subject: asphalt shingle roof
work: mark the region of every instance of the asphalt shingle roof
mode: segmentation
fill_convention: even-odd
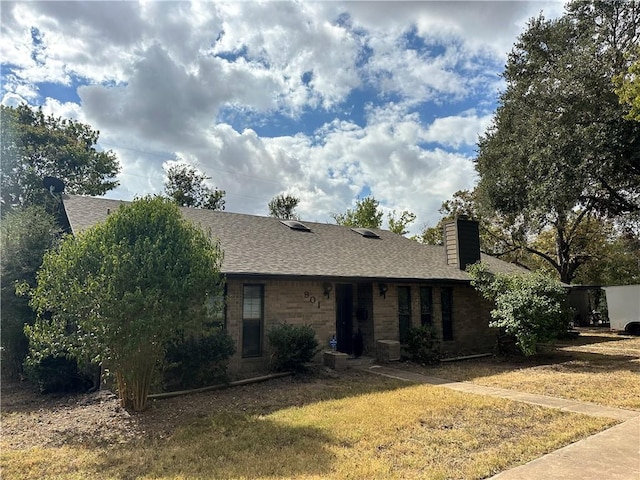
[[[424,245],[385,230],[374,230],[381,238],[366,238],[346,227],[337,225],[302,221],[311,231],[307,232],[290,229],[275,218],[191,208],[180,208],[184,217],[208,231],[219,240],[224,251],[223,272],[229,275],[269,275],[400,280],[438,280],[469,281],[468,275],[457,268],[446,264],[444,247]],[[105,220],[109,212],[115,212],[124,201],[94,197],[63,195],[63,202],[73,232],[77,233]],[[482,261],[486,262],[492,271],[509,272],[523,272],[521,268],[493,257],[482,255]]]

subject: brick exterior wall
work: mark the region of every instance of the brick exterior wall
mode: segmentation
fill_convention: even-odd
[[[489,352],[493,351],[496,344],[497,330],[489,328],[491,304],[479,296],[471,286],[462,284],[441,285],[417,284],[402,284],[411,287],[411,326],[421,326],[420,293],[420,286],[430,286],[432,290],[432,324],[439,338],[442,338],[442,320],[441,287],[447,286],[453,289],[452,307],[453,331],[453,340],[442,342],[442,351],[445,356],[454,356]],[[385,298],[374,293],[375,340],[399,340],[398,306],[397,285],[389,283]],[[379,289],[376,284],[374,290]]]
[[[269,369],[270,355],[266,332],[274,325],[284,322],[292,324],[308,324],[315,330],[317,339],[323,349],[328,348],[329,341],[335,333],[335,305],[334,290],[330,294],[329,300],[324,294],[323,287],[324,281],[257,279],[259,278],[239,279],[227,279],[227,293],[226,328],[236,343],[237,353],[232,357],[228,371],[232,375],[241,375],[247,372],[258,371],[265,371]],[[264,313],[262,357],[242,358],[242,325],[243,285],[258,284],[264,285]]]
[[[452,316],[453,322],[453,340],[442,342],[442,353],[446,356],[459,356],[491,352],[495,349],[497,338],[497,329],[489,328],[491,303],[479,296],[471,286],[458,284],[453,286],[453,296],[452,300],[453,312]],[[442,337],[441,306],[441,293],[439,287],[433,287],[433,324],[441,339]]]
[[[249,373],[268,371],[270,359],[269,347],[266,332],[275,324],[285,322],[292,324],[308,324],[314,329],[322,350],[329,349],[329,341],[336,333],[335,282],[330,282],[333,288],[328,299],[324,294],[323,284],[328,280],[286,280],[265,278],[227,279],[226,328],[236,343],[237,351],[230,361],[229,372],[232,377],[245,376]],[[375,356],[375,343],[379,340],[399,340],[397,284],[384,282],[353,283],[353,334],[359,330],[363,334],[365,355]],[[451,284],[453,291],[453,341],[443,342],[442,349],[446,355],[462,355],[492,351],[495,345],[496,332],[488,327],[491,305],[476,294],[471,286],[460,284]],[[264,315],[262,357],[242,358],[242,323],[243,285],[260,284],[264,286]],[[432,287],[432,312],[433,326],[441,339],[442,333],[440,285],[411,283],[402,285],[411,286],[411,325],[420,326],[420,285]],[[367,319],[358,319],[356,315],[359,306],[367,309]],[[384,283],[388,286],[385,296],[380,295],[380,283]]]

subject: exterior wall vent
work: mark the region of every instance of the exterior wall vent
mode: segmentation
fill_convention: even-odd
[[[286,226],[293,230],[310,232],[312,230],[311,229],[307,227],[307,226],[300,222],[295,220],[280,220],[281,223]]]
[[[351,228],[351,230],[359,234],[364,237],[369,238],[380,238],[378,234],[371,230],[366,228]]]
[[[457,217],[456,219],[445,222],[443,226],[443,238],[445,249],[446,260],[448,265],[455,266],[462,270],[466,269],[467,266],[475,263],[480,260],[479,222],[465,218],[467,217]]]

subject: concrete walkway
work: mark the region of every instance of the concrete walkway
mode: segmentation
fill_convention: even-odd
[[[430,384],[468,393],[498,397],[598,417],[612,418],[624,422],[609,429],[548,454],[528,463],[503,472],[489,480],[536,480],[540,479],[569,480],[640,480],[640,412],[602,406],[591,403],[564,399],[542,395],[530,394],[499,388],[482,386],[466,382],[458,382],[376,365],[358,367],[368,372],[414,383]]]

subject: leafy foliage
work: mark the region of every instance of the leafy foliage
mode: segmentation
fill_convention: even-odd
[[[380,228],[383,216],[383,212],[378,209],[379,203],[372,195],[356,201],[355,209],[347,209],[344,214],[331,214],[338,225],[365,228]]]
[[[271,199],[268,205],[270,216],[285,220],[298,220],[299,218],[294,209],[299,205],[300,199],[292,195],[280,194]]]
[[[106,368],[115,373],[119,396],[124,407],[143,410],[156,366],[163,359],[165,345],[182,332],[202,329],[207,316],[206,297],[219,295],[222,279],[219,274],[222,256],[219,246],[211,241],[202,231],[182,218],[176,205],[167,199],[146,197],[122,206],[104,222],[74,237],[66,237],[57,251],[47,253],[37,277],[37,288],[33,290],[31,304],[38,314],[37,322],[26,331],[30,341],[31,355],[35,361],[51,355],[66,354],[77,359],[79,364],[102,361]]]
[[[562,239],[568,244],[571,254],[566,270],[573,280],[580,284],[606,285],[638,283],[640,272],[637,267],[640,261],[640,240],[633,227],[634,222],[630,215],[628,225],[607,218],[594,212],[588,215],[580,215],[580,211],[570,212],[566,223],[571,227],[571,236]],[[436,227],[425,227],[419,235],[411,238],[422,243],[442,246],[442,222],[460,215],[471,217],[479,221],[481,248],[482,252],[525,267],[532,270],[540,270],[552,276],[560,278],[559,265],[555,258],[557,254],[557,230],[549,226],[541,231],[524,236],[522,232],[495,213],[491,214],[482,210],[475,191],[458,191],[450,200],[444,201],[439,211],[443,216]]]
[[[78,368],[77,361],[73,358],[69,358],[65,356],[48,356],[36,361],[30,361],[25,364],[25,376],[32,382],[36,384],[42,393],[78,391],[84,391],[93,386],[91,376],[83,372]]]
[[[186,164],[177,164],[168,168],[167,173],[167,179],[165,183],[165,192],[167,196],[175,201],[178,206],[200,208],[214,210],[225,210],[225,202],[224,197],[226,194],[225,190],[213,189],[206,185],[205,181],[211,179],[193,167]]]
[[[408,233],[407,226],[413,222],[417,219],[415,214],[406,210],[402,211],[402,212],[398,218],[395,210],[389,213],[388,216],[389,230],[394,233],[401,235],[404,235]]]
[[[235,343],[226,331],[221,328],[217,328],[203,335],[193,335],[169,343],[166,351],[164,377],[165,388],[169,390],[181,388],[192,388],[210,385],[217,381],[223,380],[227,369],[229,359],[235,352]]]
[[[431,364],[436,362],[440,356],[440,343],[433,327],[429,326],[422,326],[418,327],[410,327],[407,333],[407,344],[406,349],[410,356],[412,361],[421,364]]]
[[[568,327],[568,313],[565,309],[566,292],[561,284],[540,272],[521,274],[492,274],[485,264],[478,263],[468,267],[467,271],[472,279],[472,284],[481,295],[495,304],[495,308],[491,311],[492,321],[489,326],[503,329],[506,333],[515,337],[518,348],[526,355],[533,355],[536,351],[536,345],[541,342],[553,341],[566,332]]]
[[[37,271],[41,266],[44,253],[56,243],[60,231],[55,223],[55,219],[38,205],[14,210],[5,215],[0,226],[0,261],[1,277],[0,300],[2,307],[1,323],[2,365],[4,373],[12,377],[18,377],[22,372],[22,364],[28,352],[28,343],[24,333],[24,326],[35,322],[35,314],[29,306],[27,297],[16,295],[16,284],[35,288]]]
[[[591,0],[570,2],[564,16],[555,20],[533,19],[511,52],[504,74],[507,87],[503,93],[492,126],[480,140],[476,168],[480,176],[478,199],[484,210],[496,215],[508,226],[508,241],[510,245],[542,258],[556,269],[561,280],[568,283],[575,277],[577,269],[588,260],[572,245],[582,224],[593,215],[622,216],[640,210],[640,123],[624,119],[625,109],[618,102],[612,79],[628,68],[627,53],[637,46],[639,32],[636,2]],[[532,247],[527,240],[548,229],[553,230],[556,244],[552,255]]]
[[[271,328],[268,332],[268,339],[273,350],[272,359],[272,368],[278,371],[299,371],[304,369],[304,364],[310,361],[318,351],[319,345],[312,327],[308,325],[294,325],[286,323],[281,323]]]
[[[44,205],[52,199],[51,195],[43,188],[42,181],[45,176],[57,177],[65,182],[65,192],[72,194],[101,195],[117,186],[119,182],[115,178],[119,171],[119,164],[112,151],[99,152],[94,149],[100,134],[89,126],[73,120],[45,116],[41,109],[36,110],[24,104],[17,107],[1,106],[0,187],[2,201],[5,207],[27,206],[36,204]]]
[[[629,56],[635,60],[628,68],[626,72],[621,73],[613,79],[617,87],[615,91],[619,98],[621,103],[629,107],[629,111],[625,117],[628,119],[640,121],[640,47],[638,47]]]
[[[580,222],[571,241],[571,247],[575,254],[580,256],[581,262],[579,266],[575,271],[573,280],[579,284],[588,285],[619,285],[640,283],[640,240],[632,231],[620,228],[615,222],[597,215],[589,215]],[[531,247],[550,256],[554,253],[557,244],[553,229],[547,229],[541,233],[530,243]],[[552,265],[541,257],[536,255],[531,255],[525,260],[530,268],[543,271],[550,275],[556,275],[557,271]]]
[[[437,225],[433,227],[425,226],[420,234],[411,238],[421,243],[432,245],[443,245],[443,223],[448,220],[461,216],[477,219],[479,215],[474,192],[466,190],[461,190],[454,193],[451,199],[444,201],[438,211],[443,215]]]

